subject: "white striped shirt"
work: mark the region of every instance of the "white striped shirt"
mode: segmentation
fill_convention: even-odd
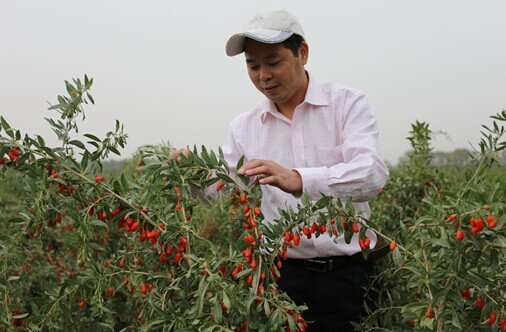
[[[294,169],[301,175],[304,191],[317,201],[321,193],[337,197],[352,197],[356,211],[365,218],[370,218],[370,209],[367,201],[376,195],[384,185],[388,177],[388,170],[380,155],[376,121],[363,92],[333,84],[321,84],[309,75],[309,83],[304,101],[296,109],[291,120],[279,113],[274,103],[267,99],[257,105],[251,110],[238,116],[230,125],[230,136],[222,148],[229,166],[234,166],[243,154],[246,161],[253,159],[271,160],[287,168]],[[313,236],[309,239],[302,235],[300,245],[288,250],[288,258],[310,258],[343,255],[351,255],[360,251],[356,233],[350,244],[346,244],[342,236],[338,237],[337,245],[327,233],[318,237]],[[274,186],[262,185],[263,194],[261,207],[267,223],[279,218],[278,208],[283,208],[288,204],[295,207],[300,198],[284,192]],[[368,230],[367,236],[371,239],[371,249],[376,245],[376,235]]]

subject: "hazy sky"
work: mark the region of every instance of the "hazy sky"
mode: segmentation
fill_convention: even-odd
[[[287,1],[220,1],[186,0],[182,1],[32,0],[0,0],[0,112],[13,126],[29,134],[39,133],[55,144],[54,135],[43,118],[51,115],[47,102],[56,102],[56,96],[65,93],[64,81],[87,75],[94,78],[92,93],[97,105],[87,107],[87,118],[80,131],[103,135],[113,128],[116,119],[123,123],[130,139],[122,155],[129,158],[140,145],[167,142],[176,147],[202,145],[215,150],[228,136],[228,123],[240,113],[248,110],[263,98],[248,79],[243,55],[230,58],[225,55],[225,44],[229,36],[239,31],[258,9],[266,7],[285,7],[298,17],[304,28],[310,50],[307,70],[321,82],[334,82],[359,89],[366,93],[378,120],[382,152],[385,159],[394,164],[409,147],[406,138],[414,120],[427,121],[434,131],[444,131],[447,135],[436,135],[434,143],[436,150],[449,151],[479,142],[481,125],[490,123],[489,116],[506,108],[506,1],[428,0]]]

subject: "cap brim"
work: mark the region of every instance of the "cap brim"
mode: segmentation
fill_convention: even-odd
[[[234,56],[244,52],[244,44],[246,38],[250,38],[259,42],[273,44],[282,42],[294,34],[291,32],[281,31],[269,29],[254,29],[242,33],[236,34],[229,38],[226,45],[226,54],[229,56]]]

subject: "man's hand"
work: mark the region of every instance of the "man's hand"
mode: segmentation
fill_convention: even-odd
[[[254,176],[258,177],[258,183],[262,185],[268,184],[276,187],[288,193],[298,196],[302,194],[302,180],[300,175],[297,171],[285,168],[275,162],[268,160],[261,160],[253,159],[242,166],[238,171],[239,175]]]
[[[168,155],[168,159],[172,159],[176,158],[179,161],[181,161],[181,155],[188,157],[189,153],[188,149],[180,148],[178,149],[173,151]],[[166,161],[164,161],[160,164],[165,167],[168,166],[168,162]]]
[[[179,161],[181,157],[180,155],[182,155],[188,158],[189,152],[187,149],[183,148],[179,148],[179,149],[173,151],[168,155],[169,159],[177,158]]]

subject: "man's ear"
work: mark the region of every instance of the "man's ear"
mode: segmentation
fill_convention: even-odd
[[[305,65],[306,64],[308,60],[309,50],[308,44],[304,41],[303,40],[299,48],[299,56],[303,65]]]

